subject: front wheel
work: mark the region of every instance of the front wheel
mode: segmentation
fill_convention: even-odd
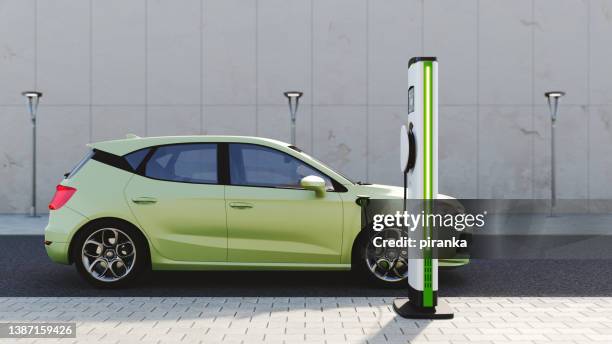
[[[99,223],[85,228],[76,234],[72,252],[72,257],[78,271],[89,283],[99,287],[114,287],[123,286],[133,281],[146,269],[148,258],[146,246],[141,234],[135,229],[120,223]]]
[[[408,269],[408,252],[406,248],[375,247],[373,242],[376,237],[387,240],[394,240],[401,239],[403,235],[401,230],[393,228],[387,228],[379,232],[362,232],[358,238],[353,249],[352,265],[354,270],[369,282],[376,285],[390,287],[403,287],[407,283]]]

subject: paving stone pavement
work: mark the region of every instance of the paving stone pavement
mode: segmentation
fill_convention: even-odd
[[[292,298],[154,297],[78,298],[6,297],[0,299],[0,322],[77,322],[77,337],[72,339],[0,339],[0,343],[99,343],[103,344],[162,343],[416,343],[444,343],[448,344],[475,343],[612,343],[612,298],[563,297],[559,298],[534,297],[522,298],[493,297],[483,298],[444,298],[455,311],[454,320],[408,320],[397,316],[391,308],[392,298],[339,297],[321,298]]]

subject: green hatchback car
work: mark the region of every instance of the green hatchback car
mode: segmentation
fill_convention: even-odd
[[[119,286],[134,280],[148,270],[355,270],[370,280],[389,285],[399,285],[407,277],[407,252],[400,249],[375,249],[362,229],[362,211],[356,200],[360,197],[387,199],[403,199],[402,187],[355,183],[290,144],[258,137],[210,136],[138,137],[129,134],[128,138],[91,144],[89,152],[60,183],[50,204],[49,223],[45,230],[46,252],[54,262],[75,265],[81,275],[96,286]],[[467,263],[467,259],[440,260],[440,266],[459,266]]]

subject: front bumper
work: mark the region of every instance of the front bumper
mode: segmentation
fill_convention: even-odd
[[[62,264],[70,264],[69,253],[69,244],[75,232],[86,223],[88,219],[84,216],[78,213],[67,206],[64,206],[58,210],[50,211],[49,222],[45,229],[45,247],[48,257],[54,262]]]
[[[470,258],[468,257],[461,257],[463,258],[459,258],[439,259],[438,261],[439,267],[445,269],[450,269],[460,267],[466,265],[470,262]]]

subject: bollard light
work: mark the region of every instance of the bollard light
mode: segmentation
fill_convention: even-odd
[[[561,91],[549,91],[544,94],[547,99],[551,120],[551,186],[551,210],[550,208],[551,217],[554,213],[556,204],[556,177],[555,172],[556,168],[555,155],[555,131],[558,109],[559,99],[565,95],[565,92]]]
[[[288,91],[283,93],[288,100],[288,103],[290,112],[291,126],[291,141],[292,145],[296,145],[296,116],[299,104],[299,100],[303,93],[299,91]]]
[[[37,216],[36,203],[36,139],[37,111],[40,99],[44,93],[36,91],[25,91],[21,93],[26,99],[29,113],[32,125],[32,191],[32,195],[31,214],[34,218]]]

